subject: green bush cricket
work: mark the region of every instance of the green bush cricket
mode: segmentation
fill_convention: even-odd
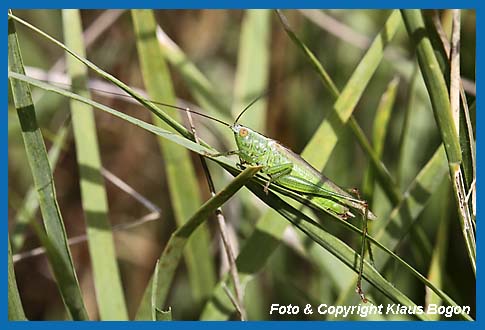
[[[277,141],[247,127],[237,123],[241,116],[260,98],[257,98],[241,111],[232,125],[211,116],[185,108],[157,102],[152,103],[193,113],[215,121],[228,127],[233,131],[237,150],[214,154],[205,154],[210,158],[222,156],[235,155],[239,157],[240,165],[263,166],[261,172],[268,176],[268,180],[263,189],[267,193],[271,184],[275,184],[295,192],[305,195],[318,197],[332,201],[326,205],[326,211],[343,219],[354,217],[349,208],[358,210],[363,218],[363,230],[360,256],[364,255],[367,230],[367,219],[376,220],[376,216],[369,210],[367,202],[353,196],[323,175],[299,155],[295,153]],[[363,270],[363,257],[360,260],[356,291],[364,303],[368,301],[361,287]]]
[[[353,196],[323,175],[300,156],[277,141],[238,123],[242,115],[257,101],[264,95],[260,95],[242,110],[232,125],[212,116],[186,108],[146,99],[148,102],[178,110],[192,113],[217,122],[230,128],[233,132],[236,144],[237,150],[214,154],[206,153],[206,157],[212,158],[221,156],[238,155],[241,165],[262,166],[261,172],[269,177],[263,189],[267,193],[270,186],[274,184],[303,195],[313,197],[318,197],[325,201],[324,211],[341,219],[354,217],[350,209],[356,209],[361,213],[363,220],[362,240],[360,256],[364,255],[367,230],[367,220],[374,220],[378,218],[368,209],[367,202]],[[361,256],[360,260],[356,290],[363,302],[368,301],[361,287],[364,260]],[[92,89],[99,92],[122,96],[126,95]]]

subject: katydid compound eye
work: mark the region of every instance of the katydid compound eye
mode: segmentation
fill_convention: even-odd
[[[242,137],[246,137],[248,134],[248,130],[245,128],[241,128],[239,132],[239,135]]]

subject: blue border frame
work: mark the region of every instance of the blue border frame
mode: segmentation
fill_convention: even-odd
[[[39,328],[61,329],[74,327],[113,328],[150,328],[154,327],[161,328],[182,329],[195,327],[203,329],[213,328],[226,329],[239,329],[249,327],[257,329],[280,328],[290,328],[319,329],[323,326],[333,328],[338,327],[348,328],[356,326],[362,329],[379,328],[383,327],[406,328],[412,326],[426,328],[437,326],[452,329],[469,327],[476,328],[482,324],[483,290],[480,252],[477,252],[478,276],[476,285],[477,295],[476,322],[454,321],[428,322],[393,322],[391,326],[388,322],[329,322],[323,323],[315,321],[301,322],[295,321],[277,322],[196,322],[190,321],[168,322],[74,322],[8,322],[7,263],[2,264],[5,270],[1,272],[3,297],[0,303],[3,317],[0,323],[0,327],[4,329],[23,329],[28,327]],[[219,1],[215,0],[209,1],[180,0],[176,2],[164,2],[149,0],[139,0],[135,3],[114,1],[95,1],[89,0],[78,3],[69,4],[64,1],[35,2],[29,1],[7,1],[1,5],[5,15],[8,8],[63,8],[67,7],[74,8],[82,4],[82,8],[130,8],[134,5],[140,8],[247,8],[268,8],[272,7],[287,8],[363,8],[388,8],[390,1],[374,1],[370,4],[355,0],[341,0],[337,3],[311,0],[289,1]],[[482,50],[482,43],[478,36],[482,34],[482,29],[481,19],[485,18],[479,1],[452,1],[448,0],[436,1],[397,1],[392,2],[393,7],[414,8],[476,8],[477,43],[476,54],[477,61],[485,56]],[[2,151],[0,163],[2,178],[1,195],[4,201],[1,205],[1,211],[6,217],[3,223],[5,233],[1,238],[5,248],[3,256],[7,257],[8,207],[8,122],[7,113],[4,109],[1,136],[1,145]],[[485,114],[477,110],[477,164],[481,164],[482,133],[479,128],[482,124]],[[483,71],[482,66],[476,63],[477,95],[481,86],[478,77],[482,77]],[[3,43],[2,61],[7,69],[7,42]],[[2,91],[3,101],[7,100],[8,83],[6,78]],[[7,19],[1,25],[3,35],[7,37]],[[477,195],[478,205],[483,199],[481,190],[477,188]],[[481,240],[477,239],[477,251],[481,250]],[[480,182],[481,172],[478,168],[476,180]],[[477,221],[477,236],[479,236],[480,221]],[[480,98],[477,98],[477,108],[480,108]]]
[[[39,8],[45,9],[54,8],[80,8],[87,9],[118,8],[131,9],[135,8],[176,9],[195,9],[199,8],[212,9],[237,9],[260,8],[281,8],[292,9],[315,8],[336,8],[340,9],[353,8],[365,9],[382,8],[420,8],[424,9],[443,8],[478,8],[480,2],[467,0],[462,1],[450,0],[422,0],[394,1],[392,2],[381,0],[366,2],[355,0],[325,1],[313,0],[291,1],[286,0],[276,1],[263,1],[253,0],[239,1],[235,0],[231,1],[213,0],[205,1],[189,0],[167,1],[148,0],[134,1],[120,1],[106,0],[102,1],[86,0],[81,3],[75,3],[69,4],[61,0],[38,2],[30,0],[24,1],[8,1],[6,8],[26,9]],[[389,7],[390,3],[395,6]]]

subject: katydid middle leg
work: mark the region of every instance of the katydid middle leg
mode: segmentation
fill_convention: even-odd
[[[286,163],[284,164],[277,165],[270,167],[266,168],[263,172],[267,174],[270,178],[270,179],[266,184],[264,188],[264,192],[268,195],[268,189],[270,184],[277,181],[283,177],[289,175],[291,172],[293,168],[293,164],[291,163]]]

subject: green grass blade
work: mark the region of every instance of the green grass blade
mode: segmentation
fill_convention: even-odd
[[[91,22],[84,32],[86,47],[88,50],[92,45],[96,45],[96,41],[121,17],[124,11],[122,10],[106,10],[98,15],[95,20]],[[38,111],[37,118],[40,127],[43,127],[51,121],[55,114],[59,112],[59,104],[62,98],[53,98],[52,96],[38,95],[34,93],[33,96]],[[64,57],[61,55],[56,61],[54,65],[46,72],[46,75],[58,72],[63,70],[65,66]],[[15,123],[9,123],[9,136],[20,134],[20,127]],[[54,11],[46,11],[46,15],[44,18],[48,20],[54,17],[59,17],[58,12]],[[40,51],[41,56],[51,59],[52,54]]]
[[[313,53],[298,37],[293,31],[289,24],[287,19],[280,10],[277,10],[276,13],[283,27],[290,38],[305,55],[309,59],[310,63],[313,67],[322,81],[324,86],[329,90],[334,98],[337,98],[339,94],[338,88],[336,86],[328,73]]]
[[[132,89],[124,83],[110,74],[101,69],[93,63],[78,54],[57,40],[38,28],[31,24],[10,13],[7,15],[12,19],[30,29],[51,42],[58,46],[91,69],[99,75],[117,86],[127,93],[144,106],[151,112],[161,119],[182,135],[188,138],[191,138],[192,134],[184,127],[176,121],[174,120],[154,104]]]
[[[451,111],[448,91],[445,80],[436,57],[430,40],[427,34],[425,25],[423,19],[419,10],[403,10],[402,15],[409,35],[415,44],[420,68],[428,90],[436,120],[440,131],[447,155],[449,163],[461,163],[461,151],[457,131],[453,119]]]
[[[440,146],[410,185],[404,195],[409,196],[393,209],[388,219],[382,223],[378,230],[374,234],[374,238],[387,247],[393,249],[407,233],[412,226],[413,222],[423,210],[430,197],[437,189],[446,173],[446,161],[443,146]],[[380,256],[378,251],[375,256],[376,260],[376,264],[379,269],[387,261],[387,257]]]
[[[393,10],[381,32],[377,36],[353,73],[351,77],[337,99],[332,110],[316,131],[315,135],[325,137],[325,143],[320,143],[305,149],[306,152],[315,155],[322,155],[317,158],[324,160],[328,159],[341,133],[344,129],[344,125],[350,117],[357,103],[378,66],[383,57],[384,49],[390,42],[398,29],[400,21],[398,12]],[[322,161],[315,162],[319,168],[323,167]],[[313,160],[309,160],[313,163]]]
[[[233,117],[236,118],[239,113],[252,101],[266,92],[269,77],[270,17],[270,10],[246,10],[243,21],[240,36],[237,69],[235,80],[234,97],[232,108]],[[260,100],[253,105],[251,111],[247,112],[241,120],[249,126],[259,132],[263,132],[266,126],[266,100]]]
[[[102,166],[99,149],[94,115],[92,108],[88,105],[71,100],[71,112],[77,160],[80,176],[81,200],[87,227],[88,245],[93,271],[93,276],[98,306],[101,320],[127,320],[128,318],[116,255],[111,225],[108,219],[108,205],[107,196],[101,171]],[[64,34],[66,45],[85,58],[85,53],[80,15],[78,10],[62,10]],[[74,92],[87,98],[91,97],[86,87],[88,77],[86,66],[69,56],[67,60],[67,72],[71,77],[73,84],[72,88]]]
[[[8,320],[12,321],[15,320],[27,320],[23,308],[17,285],[16,281],[15,274],[12,257],[12,253],[10,241],[10,236],[8,239]]]
[[[32,186],[27,192],[20,208],[16,215],[16,220],[12,232],[11,242],[13,251],[17,251],[21,248],[25,241],[25,231],[27,226],[34,218],[39,206],[39,202],[37,198],[37,190]],[[58,131],[51,147],[48,153],[48,159],[53,170],[55,168],[63,146],[68,135],[69,125],[64,124]]]
[[[167,311],[159,310],[161,309],[156,309],[156,313],[155,318],[156,316],[156,321],[172,321],[172,312],[170,307]]]
[[[415,70],[414,70],[407,88],[404,117],[399,139],[398,150],[398,158],[396,174],[397,181],[400,186],[403,186],[408,184],[407,172],[412,165],[407,163],[410,161],[407,150],[408,143],[412,142],[411,137],[411,124],[412,112],[415,106],[418,82],[419,73],[415,64]]]
[[[147,315],[150,311],[150,299],[154,293],[150,292],[154,285],[157,290],[155,298],[156,302],[151,304],[161,308],[164,306],[176,269],[179,263],[186,245],[196,230],[214,211],[228,200],[260,170],[260,167],[248,167],[242,172],[223,189],[205,203],[180,227],[174,232],[165,247],[160,259],[158,276],[153,276],[158,279],[158,284],[148,285],[137,315],[137,319],[140,320],[146,319]]]
[[[35,110],[32,100],[29,86],[18,80],[10,80],[14,102],[18,113],[29,164],[37,191],[46,232],[52,241],[53,247],[59,260],[50,260],[52,266],[57,279],[61,295],[72,317],[78,320],[88,319],[68,245],[66,234],[62,218],[56,198],[54,183],[45,145],[39,128],[36,121]],[[9,12],[8,28],[9,70],[23,74],[24,70],[14,23]]]
[[[389,123],[396,96],[399,83],[399,79],[395,78],[388,84],[386,91],[382,96],[374,118],[373,129],[373,147],[376,154],[380,159],[382,157]],[[362,188],[363,193],[369,205],[372,205],[375,177],[375,171],[371,164],[369,164],[368,169],[364,176]]]
[[[188,149],[202,155],[216,151],[215,149],[211,149],[203,145],[196,143],[189,139],[180,136],[179,134],[168,131],[116,110],[94,101],[90,99],[60,88],[24,75],[9,71],[8,75],[10,79],[18,80],[43,89],[47,91],[53,92],[58,94],[89,105],[128,122],[158,136],[163,137]],[[235,163],[226,157],[218,157],[217,161],[230,167],[235,168]]]
[[[430,98],[435,119],[439,129],[448,160],[450,176],[451,180],[463,235],[472,268],[476,273],[476,245],[470,210],[465,200],[466,192],[463,175],[460,166],[462,160],[460,143],[457,130],[451,109],[448,91],[444,75],[441,71],[440,66],[424,23],[420,10],[403,10],[402,15],[409,35],[416,46],[416,50],[420,67]]]
[[[476,178],[476,141],[474,136],[473,129],[470,118],[471,117],[470,112],[465,100],[463,103],[463,112],[460,118],[460,143],[462,151],[462,162],[463,172],[466,180],[468,193],[473,182]]]
[[[175,98],[169,72],[156,37],[156,24],[152,10],[133,10],[132,14],[137,40],[137,46],[140,59],[141,69],[147,91],[151,98],[170,104],[175,104]],[[200,193],[194,167],[191,160],[190,155],[186,149],[167,142],[164,138],[159,140],[165,162],[171,202],[173,207],[176,221],[178,226],[182,226],[201,203]],[[189,277],[194,300],[198,302],[203,301],[210,293],[215,283],[215,272],[212,258],[209,248],[210,237],[207,226],[201,226],[196,233],[192,236],[185,254]],[[169,113],[174,120],[180,120],[181,113],[173,109]],[[167,125],[154,115],[154,121],[157,126],[168,128]]]
[[[446,272],[446,266],[447,245],[449,237],[449,231],[450,215],[447,208],[443,207],[440,218],[435,244],[432,255],[430,266],[428,273],[428,279],[434,283],[438,287],[443,287],[443,284]],[[432,304],[441,305],[444,303],[441,298],[427,288],[426,291],[426,305]],[[446,187],[447,187],[441,195],[445,198],[445,196],[449,195],[449,186],[447,183]],[[435,320],[440,320],[440,315],[430,315]]]
[[[151,306],[150,310],[151,314],[151,319],[152,321],[156,321],[156,312],[158,308],[157,305],[157,295],[158,289],[159,277],[160,259],[158,259],[155,266],[155,269],[152,276],[153,276],[153,280],[152,281],[150,300]]]
[[[171,307],[170,306],[166,312],[157,307],[157,298],[159,278],[159,269],[160,259],[158,259],[156,264],[155,269],[153,276],[151,294],[151,315],[152,321],[171,321],[172,319]]]
[[[456,112],[459,117],[459,135],[462,159],[461,165],[466,183],[466,192],[471,187],[473,181],[476,176],[475,151],[475,141],[471,124],[470,115],[466,97],[460,76],[459,61],[451,61],[450,57],[451,47],[440,23],[436,11],[424,11],[423,17],[436,58],[440,65],[441,71],[450,90],[450,101],[452,92],[456,95],[460,94],[462,107],[460,112],[458,104],[454,104],[451,108],[451,112]],[[460,41],[454,40],[458,45],[458,54]],[[458,25],[458,36],[460,28]],[[452,85],[453,80],[457,82]],[[459,21],[452,24],[457,23],[459,26]]]
[[[349,121],[349,126],[360,145],[368,155],[375,168],[384,189],[395,204],[402,198],[389,172],[381,162],[352,114],[358,101],[362,95],[364,90],[383,57],[385,48],[391,41],[399,26],[399,13],[393,10],[383,29],[377,36],[351,76],[344,89],[340,92],[322,65],[311,51],[294,33],[282,13],[277,11],[278,16],[289,36],[304,53],[318,74],[324,86],[336,100],[333,107],[313,136],[321,136],[323,143],[315,147],[319,151],[311,149],[311,153],[318,155],[322,154],[321,159],[328,159],[341,135],[344,131],[345,122]],[[312,164],[318,164],[316,160],[306,158]]]

